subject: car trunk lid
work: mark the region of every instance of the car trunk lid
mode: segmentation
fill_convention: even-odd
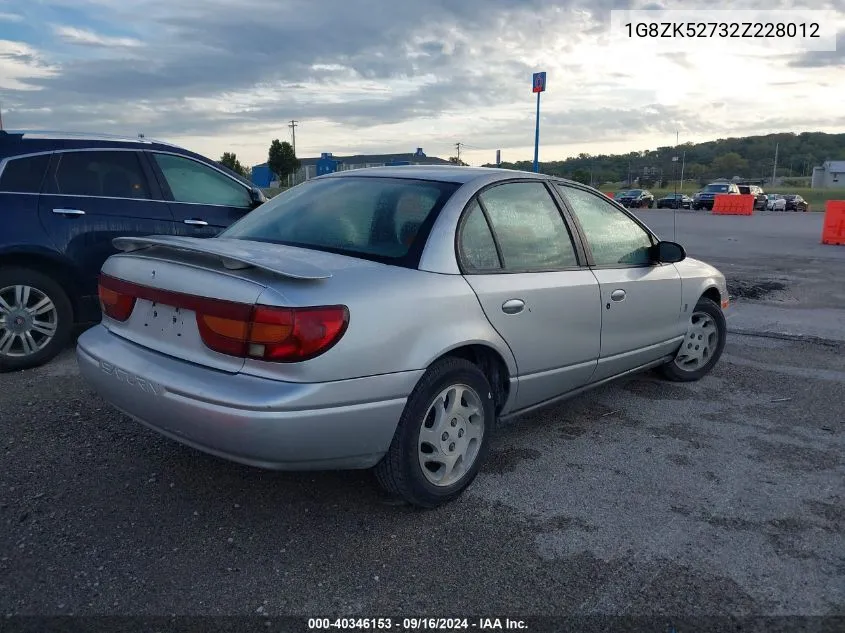
[[[244,367],[245,357],[214,351],[204,341],[202,327],[203,306],[211,302],[219,317],[247,318],[255,304],[268,302],[274,305],[289,305],[282,296],[267,285],[283,279],[297,285],[320,283],[332,277],[332,272],[306,260],[308,250],[240,240],[185,238],[166,236],[141,237],[117,238],[113,244],[122,252],[108,259],[103,267],[104,283],[134,297],[134,305],[125,321],[105,316],[102,323],[113,333],[137,344],[164,354],[229,373],[237,373]]]

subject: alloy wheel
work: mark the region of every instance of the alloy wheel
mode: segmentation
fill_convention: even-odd
[[[26,285],[15,285],[0,288],[0,356],[20,358],[32,355],[43,349],[53,340],[58,328],[58,311],[53,301],[42,290]]]

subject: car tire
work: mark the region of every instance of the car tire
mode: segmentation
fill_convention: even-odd
[[[669,362],[661,366],[661,372],[666,379],[677,382],[691,382],[699,380],[709,373],[721,357],[726,342],[727,328],[725,316],[720,306],[710,299],[702,296],[694,308],[684,340],[675,357]]]
[[[654,202],[652,201],[651,200],[648,204],[648,208],[650,209],[654,207]]]
[[[10,267],[0,272],[0,298],[4,299],[0,307],[0,372],[13,371],[40,366],[49,361],[64,349],[72,332],[73,322],[73,308],[67,294],[58,283],[43,273],[27,268]],[[26,288],[23,292],[18,293],[17,288]],[[40,306],[39,311],[33,314],[34,309]]]
[[[377,480],[386,491],[417,507],[434,508],[454,500],[473,482],[486,458],[495,427],[496,415],[492,390],[483,372],[471,362],[458,358],[446,358],[430,366],[409,397],[388,451],[374,469]]]

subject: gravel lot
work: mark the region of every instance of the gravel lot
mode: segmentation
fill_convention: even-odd
[[[845,615],[845,443],[843,439],[845,322],[844,247],[819,247],[820,216],[727,218],[678,213],[679,237],[691,253],[723,267],[738,298],[730,320],[733,331],[722,361],[712,375],[694,385],[667,384],[648,373],[500,427],[491,461],[463,499],[433,512],[413,511],[382,496],[368,472],[305,474],[263,472],[217,460],[170,442],[114,412],[83,385],[70,350],[45,368],[0,376],[0,614],[194,614],[401,615],[512,614]],[[671,238],[671,211],[641,214],[664,237]],[[834,320],[816,328],[819,313]]]

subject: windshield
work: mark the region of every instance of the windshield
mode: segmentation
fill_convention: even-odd
[[[623,190],[616,193],[616,197],[621,197],[629,194],[630,192],[626,190]]]
[[[294,187],[275,197],[222,232],[218,237],[277,243],[352,255],[383,262],[408,265],[408,259],[420,253],[426,236],[442,206],[460,185],[453,183],[432,182],[393,178],[356,177],[335,177],[311,181]]]
[[[712,193],[727,192],[729,191],[729,186],[726,184],[710,184],[705,187],[704,191]]]
[[[642,192],[642,190],[634,189],[636,190],[631,190],[627,192],[629,195],[633,195],[636,196],[641,194]]]

